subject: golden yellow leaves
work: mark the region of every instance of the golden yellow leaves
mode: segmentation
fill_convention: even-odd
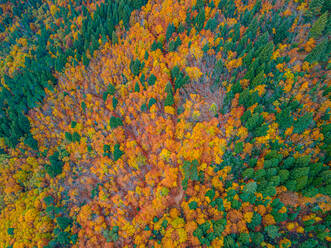
[[[279,56],[280,58],[280,50],[278,49],[274,51],[271,58],[272,60],[276,60]]]
[[[280,243],[280,248],[287,248],[291,247],[291,241],[288,239],[285,238],[281,240]]]
[[[123,232],[122,234],[124,238],[128,238],[132,236],[133,236],[133,235],[135,232],[135,227],[132,225],[128,223],[125,223],[123,227],[121,228]]]
[[[156,117],[157,108],[156,104],[153,104],[150,109],[151,117],[151,118],[153,121]]]
[[[194,57],[198,62],[202,57],[203,55],[203,52],[199,44],[197,43],[195,43],[191,45],[190,52]]]
[[[31,56],[29,51],[27,51],[27,47],[26,46],[27,40],[24,38],[20,38],[17,43],[18,44],[13,45],[8,56],[4,59],[3,64],[4,65],[0,67],[1,69],[1,73],[0,75],[7,70],[9,75],[12,76],[15,71],[20,67],[25,67],[25,58]]]
[[[218,238],[217,238],[212,241],[212,247],[223,247],[224,245],[224,238],[223,236]]]
[[[223,161],[222,158],[223,155],[226,147],[226,140],[221,138],[215,137],[209,144],[210,147],[212,147],[214,155],[215,162],[218,164],[219,164]]]
[[[177,231],[179,237],[179,241],[180,243],[184,243],[187,239],[187,233],[185,229],[183,228],[179,228]]]
[[[298,4],[297,10],[300,11],[305,12],[308,6],[307,7],[308,3],[306,2],[302,2],[299,6]],[[297,0],[294,1],[297,2]]]
[[[256,88],[255,86],[255,89],[258,93],[260,97],[261,96],[266,92],[266,85],[264,84],[260,84],[262,85],[258,85]]]
[[[235,18],[227,18],[226,21],[227,25],[231,26],[237,23],[239,21]]]
[[[287,8],[283,13],[284,16],[287,17],[291,15],[292,13],[291,9],[289,8]]]
[[[213,177],[212,181],[212,185],[220,192],[223,192],[224,190],[223,186],[223,182],[217,177]]]
[[[270,137],[267,133],[267,135],[259,137],[256,138],[256,143],[259,144],[267,144],[269,142],[270,138]]]
[[[24,220],[29,224],[31,225],[33,223],[37,216],[38,215],[38,211],[35,209],[30,209],[25,213],[24,217]]]
[[[187,74],[193,81],[197,81],[202,75],[202,73],[198,67],[186,67],[185,70]]]
[[[171,106],[166,106],[164,107],[165,113],[172,115],[175,115],[175,109]]]
[[[284,75],[286,79],[288,79],[293,80],[294,78],[294,74],[288,69],[286,69],[286,71]]]
[[[296,231],[299,226],[300,225],[296,222],[288,222],[286,226],[288,231],[292,232]]]
[[[14,204],[10,204],[1,211],[0,218],[1,219],[0,226],[0,246],[4,247],[8,246],[10,241],[14,243],[14,247],[26,247],[26,244],[33,245],[37,246],[41,239],[42,240],[47,241],[50,234],[53,228],[48,217],[41,217],[40,210],[41,212],[41,206],[40,202],[45,195],[44,192],[38,193],[39,192],[29,191],[31,192],[23,193],[21,196]],[[14,235],[9,237],[8,231],[7,233],[8,228],[14,228]],[[38,200],[39,204],[35,204]]]
[[[264,216],[266,212],[267,211],[265,206],[263,205],[259,205],[257,206],[255,211],[256,211],[262,216]]]
[[[84,100],[93,113],[87,112],[78,133],[89,138],[82,137],[81,143],[91,142],[92,151],[88,153],[101,157],[97,160],[81,157],[84,161],[94,165],[89,172],[105,180],[108,174],[121,177],[115,180],[120,186],[107,185],[109,192],[120,192],[124,199],[113,198],[111,206],[117,207],[116,216],[123,227],[120,231],[122,237],[127,238],[134,236],[134,242],[142,246],[146,243],[150,233],[141,230],[141,226],[151,225],[155,209],[166,206],[162,199],[170,197],[180,184],[180,171],[175,167],[185,160],[191,161],[195,159],[199,160],[198,173],[203,172],[209,185],[217,190],[216,197],[224,197],[224,186],[222,181],[229,177],[230,163],[227,170],[215,172],[211,166],[212,162],[221,163],[228,142],[235,135],[239,137],[240,142],[244,142],[248,136],[248,131],[241,122],[240,118],[244,110],[233,106],[238,106],[238,93],[234,98],[230,113],[223,115],[219,114],[220,102],[211,98],[207,99],[188,93],[184,106],[184,112],[177,115],[177,104],[182,103],[179,99],[179,94],[175,93],[175,105],[161,108],[164,97],[164,87],[171,77],[170,69],[177,65],[190,77],[191,81],[197,81],[206,74],[206,81],[214,80],[211,77],[207,78],[206,68],[196,64],[204,57],[202,47],[208,44],[208,55],[217,46],[221,46],[216,57],[222,61],[230,72],[242,65],[242,59],[237,57],[237,53],[223,51],[224,38],[216,38],[210,30],[202,30],[200,34],[194,29],[189,35],[184,32],[178,34],[183,44],[175,51],[166,53],[160,49],[151,52],[151,44],[156,38],[163,41],[166,27],[172,21],[177,28],[187,16],[185,10],[197,1],[184,1],[177,5],[177,1],[164,1],[161,5],[157,3],[148,3],[143,9],[145,22],[144,26],[138,23],[128,31],[128,39],[122,37],[123,44],[114,46],[107,43],[103,52],[102,65],[93,65],[96,71],[82,73],[73,69],[66,73],[69,81],[59,85],[61,90],[70,89],[69,96],[62,98],[63,103],[54,110],[54,115],[61,117],[81,117],[75,112],[67,114],[60,109],[78,107],[71,98],[81,101],[83,96],[75,87],[84,84],[84,88],[103,92],[105,88],[102,82],[114,84],[116,89],[115,95],[119,102],[115,109],[110,96],[106,102],[106,109],[102,108],[102,100],[95,104],[95,95],[87,94]],[[178,246],[188,240],[194,244],[199,245],[199,241],[192,234],[197,227],[196,219],[200,225],[209,219],[204,213],[192,210],[182,202],[188,226],[184,224],[176,210],[171,210],[168,219],[171,229],[162,231],[162,235],[166,234],[162,244],[166,247]],[[196,181],[189,183],[187,193],[192,197],[188,202],[195,198],[199,206],[204,204],[205,211],[214,217],[219,213],[213,208],[205,206],[212,200],[205,196],[206,187]],[[278,126],[270,124],[267,135],[256,139],[257,143],[244,143],[242,157],[250,155],[254,145],[261,143],[267,144],[270,140],[277,140]],[[140,92],[134,92],[134,85],[140,79],[132,74],[128,65],[131,57],[137,58],[146,65],[141,72],[146,77],[139,82]],[[134,200],[138,200],[143,213],[137,217],[140,226],[125,220],[126,204],[133,204]],[[103,145],[110,145],[112,153],[114,143],[119,143],[126,155],[115,163],[109,158],[103,158]],[[285,63],[277,66],[281,72],[285,70],[286,79],[283,83],[285,93],[290,93],[293,89],[293,73],[301,70],[299,65],[288,70]],[[109,122],[109,116],[115,113],[122,118],[125,127],[112,130],[104,128],[105,123]],[[244,221],[250,223],[254,212],[250,210],[241,216],[240,224],[234,226],[236,231],[247,231]],[[143,175],[144,179],[143,184],[135,185],[127,175],[132,174],[138,177]],[[282,56],[286,45],[281,45],[273,54],[272,59],[276,59]],[[67,150],[82,154],[87,153],[84,144],[76,150],[76,144]],[[266,91],[266,85],[262,84],[253,89],[261,97]],[[143,86],[152,73],[157,77],[156,84]],[[213,17],[218,10],[205,7],[206,16]],[[223,238],[213,240],[212,246],[220,248],[223,244]],[[104,191],[99,191],[98,201],[106,201],[108,196]],[[263,112],[267,123],[274,121],[276,116]],[[251,81],[239,78],[241,86],[246,89]],[[232,85],[231,80],[222,77],[221,81],[230,81],[224,87],[231,91]],[[309,40],[306,45],[306,51],[312,49],[314,41]],[[231,202],[225,199],[224,204],[227,211],[231,210]],[[263,158],[259,158],[257,168],[263,168]],[[149,106],[148,101],[152,98],[157,99],[156,103]],[[292,135],[293,127],[285,131],[286,136]],[[269,12],[268,3],[263,6],[262,12]],[[246,109],[253,113],[258,103]],[[266,216],[264,222],[273,223],[270,216]],[[230,26],[237,22],[234,18],[228,20]],[[320,133],[314,133],[314,139],[322,138]],[[301,68],[309,70],[309,64],[303,64]],[[86,76],[91,77],[92,85],[85,80]],[[245,27],[240,27],[240,35],[245,33]],[[275,102],[278,110],[283,100]],[[159,36],[153,37],[145,27]],[[262,215],[271,211],[261,208]],[[253,6],[241,6],[240,11]],[[126,187],[130,184],[134,185],[128,192]],[[242,5],[241,1],[236,1],[236,6]],[[94,232],[90,231],[87,236],[92,236]],[[212,121],[210,116],[218,115]],[[128,139],[131,130],[134,135]],[[109,49],[116,51],[110,55]],[[157,168],[153,172],[149,166]],[[98,79],[96,75],[101,75],[102,80]],[[40,130],[47,131],[44,125]],[[52,122],[45,117],[44,121]],[[96,230],[101,232],[100,225]],[[167,50],[167,42],[163,46]],[[153,226],[161,225],[161,221]],[[229,149],[234,149],[230,143]],[[237,194],[233,199],[239,199]],[[93,82],[98,81],[97,86]]]
[[[242,126],[238,129],[238,133],[237,133],[240,138],[240,140],[243,140],[247,138],[248,136],[248,132],[247,128],[246,128]]]
[[[217,113],[217,109],[218,109],[217,105],[214,103],[210,106],[209,111],[210,111],[214,113],[215,115]]]
[[[239,57],[241,58],[231,60],[226,62],[225,65],[228,70],[231,71],[236,68],[240,67],[242,64],[242,57]]]
[[[226,199],[223,199],[223,205],[226,211],[229,211],[231,208],[231,202]]]
[[[162,34],[160,33],[164,30],[163,29],[162,25],[158,24],[155,28],[155,30],[157,34]]]
[[[160,156],[163,160],[168,161],[170,158],[171,152],[168,150],[167,149],[163,149],[160,154]]]
[[[276,223],[274,217],[270,214],[268,214],[263,217],[263,222],[265,226],[270,225],[274,225]]]
[[[253,212],[247,212],[245,213],[244,214],[244,218],[247,223],[251,223],[253,215]]]
[[[192,116],[193,120],[197,121],[199,118],[201,114],[200,111],[196,110],[194,110],[192,114]]]

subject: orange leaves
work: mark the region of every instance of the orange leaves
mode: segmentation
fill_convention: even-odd
[[[307,53],[310,53],[313,48],[315,47],[316,43],[315,39],[314,38],[310,38],[303,46],[303,47]]]
[[[220,192],[223,192],[224,190],[223,186],[224,186],[222,181],[218,179],[220,178],[216,177],[213,177],[212,181],[212,185]]]
[[[287,248],[291,247],[291,241],[288,239],[285,238],[281,240],[280,243],[280,248]]]
[[[200,224],[227,217],[228,222],[222,235],[232,233],[248,233],[246,223],[252,223],[255,210],[263,217],[263,225],[273,225],[276,221],[270,213],[270,208],[262,205],[255,207],[238,197],[244,188],[241,180],[232,180],[236,175],[231,174],[232,158],[244,160],[243,167],[249,166],[246,158],[251,158],[254,149],[254,157],[258,159],[254,170],[263,168],[264,156],[270,149],[270,141],[276,141],[284,146],[280,152],[288,157],[294,149],[287,147],[287,142],[301,142],[307,146],[324,138],[318,127],[323,124],[315,115],[316,129],[293,135],[293,127],[286,128],[285,137],[279,137],[277,114],[269,113],[272,106],[263,109],[261,114],[269,128],[263,136],[259,136],[252,142],[247,142],[255,132],[248,132],[247,120],[242,122],[244,111],[259,112],[263,101],[258,100],[244,108],[239,103],[241,89],[232,94],[234,83],[239,82],[243,89],[249,89],[251,93],[257,92],[259,97],[273,92],[271,85],[262,84],[279,77],[279,72],[270,67],[261,80],[268,79],[252,87],[251,82],[245,75],[249,75],[246,65],[258,62],[256,70],[263,69],[259,61],[249,59],[250,54],[244,52],[239,54],[233,47],[243,46],[235,36],[244,38],[248,25],[241,25],[238,18],[226,18],[219,9],[207,3],[203,6],[207,23],[216,19],[215,27],[207,27],[199,31],[195,28],[187,32],[186,14],[198,1],[149,1],[140,13],[138,9],[131,18],[132,25],[126,33],[117,29],[118,44],[106,43],[95,60],[91,60],[88,70],[82,65],[67,68],[60,78],[55,92],[46,91],[45,104],[41,109],[31,111],[32,132],[40,144],[41,152],[51,153],[58,147],[70,154],[64,158],[65,164],[61,180],[56,179],[47,183],[52,185],[61,184],[56,193],[60,196],[67,187],[73,204],[77,206],[83,201],[89,202],[78,210],[77,222],[83,227],[79,234],[79,246],[104,247],[106,242],[101,232],[110,226],[119,226],[120,241],[114,247],[125,245],[174,247],[179,246],[201,246],[199,239],[192,234]],[[286,78],[278,84],[286,94],[274,101],[275,108],[279,113],[287,98],[293,96],[303,104],[302,111],[317,112],[321,116],[328,106],[322,106],[306,97],[310,87],[314,86],[319,97],[323,94],[318,85],[319,77],[315,77],[315,67],[301,61],[299,49],[293,49],[291,45],[278,43],[277,48],[272,54],[273,63],[279,63],[288,54],[291,60],[275,66]],[[3,169],[0,174],[9,175],[0,181],[5,183],[6,200],[21,190],[20,181],[27,181],[29,175],[25,171],[38,170],[44,160],[27,159],[27,164],[20,164],[21,171],[16,173]],[[183,187],[183,173],[180,169],[184,161],[198,160],[194,177]],[[31,226],[44,206],[38,201],[33,200],[35,210],[28,211],[20,219]],[[171,69],[177,65],[190,82],[175,91],[174,87],[178,82]],[[169,81],[174,95],[174,103],[170,106],[164,106],[165,88]],[[253,8],[255,1],[245,4],[235,0],[236,14],[242,13]],[[80,142],[67,143],[64,132],[77,132],[81,137]],[[310,53],[317,43],[311,38],[306,43],[299,41],[299,47]],[[112,115],[122,119],[123,126],[112,129],[109,122]],[[176,28],[169,41],[165,41],[165,32],[171,22]],[[136,59],[145,65],[134,73],[129,62]],[[158,230],[162,236],[161,245],[151,239],[152,230]],[[264,0],[261,13],[270,13],[274,6]],[[117,143],[123,154],[120,159],[114,159],[114,147]],[[224,239],[219,237],[210,244],[215,247],[223,247]],[[108,84],[114,85],[114,90],[103,100]],[[76,30],[72,36],[65,36],[68,43],[78,38]],[[51,225],[39,225],[37,230],[50,231]],[[257,44],[255,38],[246,40],[249,46]],[[169,43],[181,39],[178,47],[171,47]],[[235,23],[240,24],[240,30],[230,31]],[[312,73],[307,77],[300,76],[301,70]],[[313,153],[318,150],[304,149],[304,154]],[[80,26],[83,19],[79,17],[74,21]],[[261,193],[255,193],[259,200],[265,199]],[[255,148],[262,151],[260,156],[255,156]],[[277,186],[277,194],[287,189]],[[238,193],[232,199],[230,189]],[[75,119],[78,123],[76,127],[70,127]],[[243,205],[235,209],[236,200]],[[199,14],[196,10],[191,13],[193,18]],[[233,152],[236,144],[241,143],[237,151]],[[213,59],[220,62],[214,68]],[[220,37],[219,32],[225,32],[226,36]],[[17,58],[20,51],[14,47]],[[90,195],[93,188],[94,200]],[[158,48],[153,47],[158,40]],[[279,211],[285,214],[286,208]],[[70,173],[75,173],[75,180]]]
[[[167,168],[166,168],[163,174],[164,175],[164,179],[161,180],[160,184],[166,187],[170,188],[175,187],[177,186],[178,168],[173,168],[169,167]]]
[[[266,210],[265,206],[261,205],[259,205],[258,204],[257,209],[256,211],[262,216],[264,216],[266,212]]]
[[[159,181],[158,179],[161,175],[160,171],[154,168],[155,169],[150,170],[145,176],[146,182],[147,184],[153,186]]]
[[[0,214],[0,245],[5,246],[9,240],[13,243],[22,246],[20,247],[25,247],[27,243],[31,245],[37,245],[40,239],[45,239],[46,243],[48,240],[47,236],[50,235],[51,230],[52,232],[53,227],[48,217],[42,217],[41,212],[41,205],[35,206],[35,200],[41,201],[42,197],[45,197],[44,192],[37,194],[38,192],[29,191],[22,194],[15,202],[15,204],[9,204],[3,208]],[[14,228],[13,235],[9,235],[8,228]]]
[[[243,217],[241,212],[237,210],[232,210],[228,212],[227,217],[230,222],[235,223],[239,222]]]
[[[266,226],[270,225],[274,225],[276,223],[274,217],[270,214],[268,214],[264,216],[263,219],[263,224]]]
[[[260,84],[262,85],[258,85],[256,88],[255,86],[255,89],[258,93],[260,97],[261,96],[267,91],[265,89],[266,85],[264,84]]]
[[[81,207],[78,217],[78,220],[83,223],[87,221],[90,217],[90,216],[92,213],[92,211],[89,205],[83,205],[85,206]]]
[[[225,63],[226,68],[230,71],[231,71],[236,68],[240,67],[242,64],[242,57],[239,57],[241,58],[231,60],[231,61]]]
[[[238,130],[238,133],[237,133],[240,138],[240,140],[242,140],[246,139],[248,135],[248,131],[247,128],[246,128],[242,126],[242,128],[241,126]]]
[[[291,126],[291,127],[286,129],[285,134],[287,136],[291,135],[293,131],[293,126]]]

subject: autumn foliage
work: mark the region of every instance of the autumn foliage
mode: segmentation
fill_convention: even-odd
[[[111,37],[107,37],[89,57],[89,62],[81,60],[65,63],[64,70],[53,72],[58,84],[52,89],[44,88],[45,96],[41,105],[29,109],[27,116],[31,138],[37,142],[36,149],[22,139],[13,149],[1,138],[2,154],[0,160],[0,247],[11,247],[281,247],[328,247],[330,243],[330,194],[331,190],[330,157],[330,48],[327,25],[330,21],[329,5],[324,1],[206,0],[150,0],[139,10],[133,10],[126,26],[120,21]],[[13,47],[15,62],[7,63],[4,72],[10,75],[27,55],[22,55],[22,49]],[[97,5],[91,4],[89,11],[93,12]],[[66,37],[74,40],[77,35],[73,30],[73,37]]]

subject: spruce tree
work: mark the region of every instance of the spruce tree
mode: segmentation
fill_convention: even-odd
[[[314,23],[311,28],[309,36],[315,38],[315,39],[319,38],[322,34],[328,21],[328,13],[326,12],[318,18]]]

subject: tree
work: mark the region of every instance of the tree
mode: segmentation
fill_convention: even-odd
[[[123,126],[123,122],[122,122],[121,118],[112,116],[110,119],[110,127],[113,129],[118,127],[119,126]]]
[[[165,90],[167,94],[166,98],[164,102],[164,106],[172,106],[174,103],[174,99],[173,94],[172,87],[170,83],[168,83],[166,87],[166,90]]]
[[[249,234],[245,233],[240,233],[239,238],[239,242],[242,244],[249,244],[250,242],[250,238]]]
[[[119,228],[118,226],[114,226],[112,229],[106,230],[103,231],[103,234],[107,241],[108,242],[116,242],[118,240],[119,236],[118,234]]]
[[[113,31],[112,34],[112,41],[115,45],[116,44],[118,43],[118,39],[117,35],[115,31]]]
[[[24,143],[30,147],[34,150],[38,150],[38,144],[37,140],[35,140],[30,134],[26,139],[25,137]]]
[[[156,80],[156,78],[154,74],[151,74],[148,80],[148,85],[153,86],[155,84]]]
[[[318,18],[314,23],[311,28],[309,36],[315,38],[315,39],[319,38],[322,34],[328,21],[328,12],[326,12]]]
[[[115,144],[114,147],[114,154],[113,152],[114,161],[117,161],[124,153],[124,152],[120,150],[120,144]]]
[[[200,31],[201,31],[204,26],[205,18],[205,11],[203,7],[199,12],[195,19],[195,25],[197,30]]]
[[[254,212],[253,216],[250,223],[247,223],[248,228],[251,228],[249,229],[254,230],[255,228],[256,227],[260,225],[262,221],[262,218],[260,214],[256,212]]]
[[[313,0],[309,2],[309,9],[305,12],[306,16],[310,17],[320,14],[320,12],[325,1],[326,0]]]
[[[133,75],[138,76],[140,72],[144,66],[139,60],[140,59],[135,59],[137,60],[132,60],[130,63],[130,68]]]
[[[46,164],[45,167],[46,171],[49,175],[49,176],[53,178],[62,173],[62,169],[64,164],[64,162],[59,159],[59,153],[60,152],[56,151],[49,157],[50,164]]]
[[[316,61],[318,62],[324,60],[324,55],[327,49],[328,43],[327,39],[325,39],[319,44],[305,57],[305,61],[312,63]]]
[[[135,87],[135,92],[139,92],[140,91],[140,87],[138,82],[136,82]]]
[[[72,225],[72,220],[71,218],[63,217],[58,217],[57,216],[56,221],[58,225],[61,229],[63,232],[67,227]]]
[[[169,39],[170,39],[172,35],[176,30],[175,25],[174,27],[173,23],[170,23],[167,28],[166,33],[166,40],[169,41]]]

